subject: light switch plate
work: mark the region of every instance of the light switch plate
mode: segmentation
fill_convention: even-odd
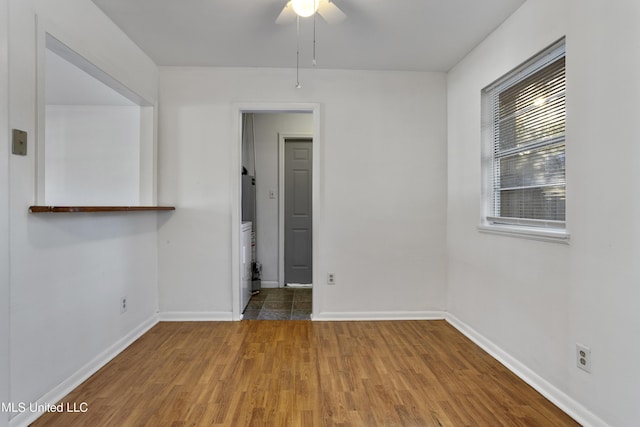
[[[12,154],[26,156],[27,152],[27,132],[16,129],[12,129]]]

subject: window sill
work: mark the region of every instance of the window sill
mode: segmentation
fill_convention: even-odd
[[[540,241],[565,244],[569,244],[570,234],[564,230],[542,229],[534,227],[515,226],[496,224],[482,224],[478,226],[478,230],[483,233],[494,234]]]

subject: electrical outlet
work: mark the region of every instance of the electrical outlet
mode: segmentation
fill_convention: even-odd
[[[127,297],[125,296],[126,297],[122,297],[120,303],[120,313],[122,314],[126,312],[127,310]]]
[[[576,359],[577,367],[589,373],[591,372],[591,349],[585,346],[580,344],[576,344]]]
[[[328,273],[327,276],[327,284],[330,285],[334,285],[336,284],[335,275],[334,273]]]

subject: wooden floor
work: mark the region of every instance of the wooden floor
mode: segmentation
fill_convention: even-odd
[[[249,321],[245,322],[167,323],[158,324],[106,366],[62,400],[66,406],[79,407],[86,402],[86,413],[47,413],[33,425],[42,426],[403,426],[578,426],[575,422],[444,321],[319,322],[301,321]]]

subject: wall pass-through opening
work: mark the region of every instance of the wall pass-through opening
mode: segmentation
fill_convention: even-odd
[[[82,56],[50,34],[44,33],[44,42],[39,55],[39,96],[38,103],[40,131],[38,141],[38,176],[37,201],[43,205],[88,206],[137,206],[153,204],[155,200],[154,179],[154,106],[130,90]]]

